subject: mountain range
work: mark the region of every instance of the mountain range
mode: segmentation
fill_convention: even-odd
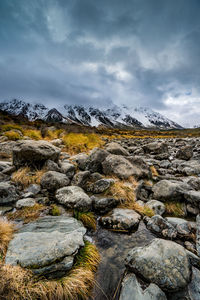
[[[101,125],[112,128],[149,128],[172,129],[182,129],[180,125],[157,112],[145,107],[139,107],[135,108],[124,106],[126,105],[118,106],[115,105],[110,108],[104,109],[79,105],[69,105],[65,104],[61,109],[54,108],[50,109],[42,104],[34,104],[16,99],[9,101],[4,101],[0,103],[0,110],[16,116],[20,115],[32,121],[39,119],[49,122],[54,122],[75,123],[80,125],[93,126],[97,127]]]

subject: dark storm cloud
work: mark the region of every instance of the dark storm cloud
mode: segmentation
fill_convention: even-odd
[[[200,4],[199,0],[123,0],[37,0],[33,1],[21,0],[0,0],[0,83],[1,99],[9,99],[13,97],[19,97],[29,101],[42,101],[48,105],[52,106],[65,103],[73,103],[104,106],[108,103],[123,103],[134,106],[148,106],[163,112],[182,124],[189,118],[196,122],[200,112],[200,70],[199,66],[200,48],[200,21],[199,16]]]

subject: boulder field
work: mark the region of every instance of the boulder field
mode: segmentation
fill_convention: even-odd
[[[96,279],[104,294],[93,292],[94,299],[147,300],[174,300],[179,299],[200,300],[200,138],[132,139],[123,138],[105,142],[104,148],[95,148],[90,152],[71,155],[62,151],[62,139],[51,142],[44,141],[22,140],[16,142],[0,141],[0,151],[12,155],[12,159],[0,160],[0,215],[2,219],[12,220],[17,229],[9,243],[4,264],[30,269],[35,276],[43,276],[48,279],[64,277],[73,267],[78,254],[87,240],[97,244],[102,258]],[[104,272],[108,274],[113,263],[114,255],[120,261],[117,272],[109,278],[111,291],[107,282],[102,280]],[[78,215],[89,216],[95,216],[97,226],[92,229],[82,219],[78,220]],[[35,219],[23,219],[21,212],[36,210],[41,207]],[[149,235],[148,239],[138,242],[140,233]],[[36,174],[40,177],[29,182],[27,178],[36,178]],[[121,247],[113,242],[120,239]],[[25,168],[29,171],[25,174],[20,176]],[[55,207],[59,213],[51,213]],[[133,236],[137,237],[133,243]]]

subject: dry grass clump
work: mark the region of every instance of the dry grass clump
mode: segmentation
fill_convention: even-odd
[[[185,215],[184,204],[179,202],[174,202],[175,201],[171,202],[165,202],[165,210],[166,208],[165,214],[168,215],[175,217],[184,217]]]
[[[92,133],[69,133],[67,134],[62,136],[65,146],[65,150],[69,153],[72,154],[76,154],[82,152],[86,152],[94,148],[95,147],[101,147],[104,143],[104,142],[99,135]]]
[[[0,272],[1,282],[0,289],[0,295],[1,299],[18,300],[36,299],[47,300],[72,300],[89,299],[91,289],[95,283],[94,274],[100,261],[100,257],[97,248],[89,242],[86,242],[85,246],[79,253],[74,267],[66,276],[58,280],[50,280],[40,279],[35,276],[28,270],[23,269],[18,266],[0,265]]]
[[[23,130],[24,137],[25,136],[29,137],[34,140],[38,140],[42,139],[41,133],[40,130],[32,129],[27,129]]]
[[[24,188],[29,186],[31,184],[40,184],[41,179],[43,175],[46,171],[45,169],[40,170],[36,170],[32,171],[31,170],[29,167],[19,168],[16,172],[13,173],[12,177],[12,181],[23,186]]]
[[[152,176],[156,177],[159,176],[159,175],[155,167],[153,165],[151,166],[150,167],[150,171],[151,169]]]
[[[96,229],[96,219],[93,213],[91,212],[84,212],[76,211],[75,209],[74,214],[74,216],[76,219],[81,221],[86,228],[91,229],[95,231]]]
[[[33,207],[25,207],[21,209],[15,211],[14,213],[10,212],[7,215],[8,220],[11,220],[22,219],[24,223],[28,223],[35,220],[40,217],[41,214],[46,208],[47,207],[41,204],[36,203]]]
[[[13,130],[18,130],[22,132],[23,130],[21,126],[16,124],[3,124],[5,125],[1,125],[1,131],[3,132]]]
[[[1,259],[5,256],[7,249],[8,244],[9,242],[12,238],[14,231],[14,225],[12,223],[5,221],[7,220],[1,219],[0,220],[0,259]]]
[[[16,140],[22,139],[22,135],[18,132],[14,130],[9,130],[11,131],[7,131],[2,135],[6,136],[9,140],[17,141]]]
[[[47,132],[45,136],[47,140],[57,139],[61,137],[61,133],[62,135],[64,131],[63,129],[57,129],[55,130],[47,130]]]
[[[135,188],[137,187],[137,183],[135,179],[131,176],[128,180],[129,181],[124,181],[117,179],[116,178],[114,183],[108,190],[103,193],[107,197],[113,197],[116,199],[120,200],[120,204],[119,207],[121,208],[134,210],[143,215],[151,216],[155,215],[154,214],[153,210],[152,210],[146,206],[142,206],[137,203],[135,197]]]

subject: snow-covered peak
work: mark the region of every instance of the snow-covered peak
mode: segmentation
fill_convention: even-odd
[[[57,122],[74,123],[82,125],[91,126],[96,126],[102,125],[113,128],[137,128],[152,127],[169,129],[174,128],[182,128],[178,124],[170,120],[159,113],[152,110],[152,109],[145,107],[128,107],[125,105],[119,105],[121,106],[114,105],[106,109],[101,109],[97,107],[91,107],[80,105],[68,105],[66,104],[59,110],[55,108],[51,109],[46,108],[43,104],[31,104],[20,100],[15,99],[13,100],[0,103],[0,109],[14,115],[22,115],[33,121],[37,119],[42,119],[49,122]]]

